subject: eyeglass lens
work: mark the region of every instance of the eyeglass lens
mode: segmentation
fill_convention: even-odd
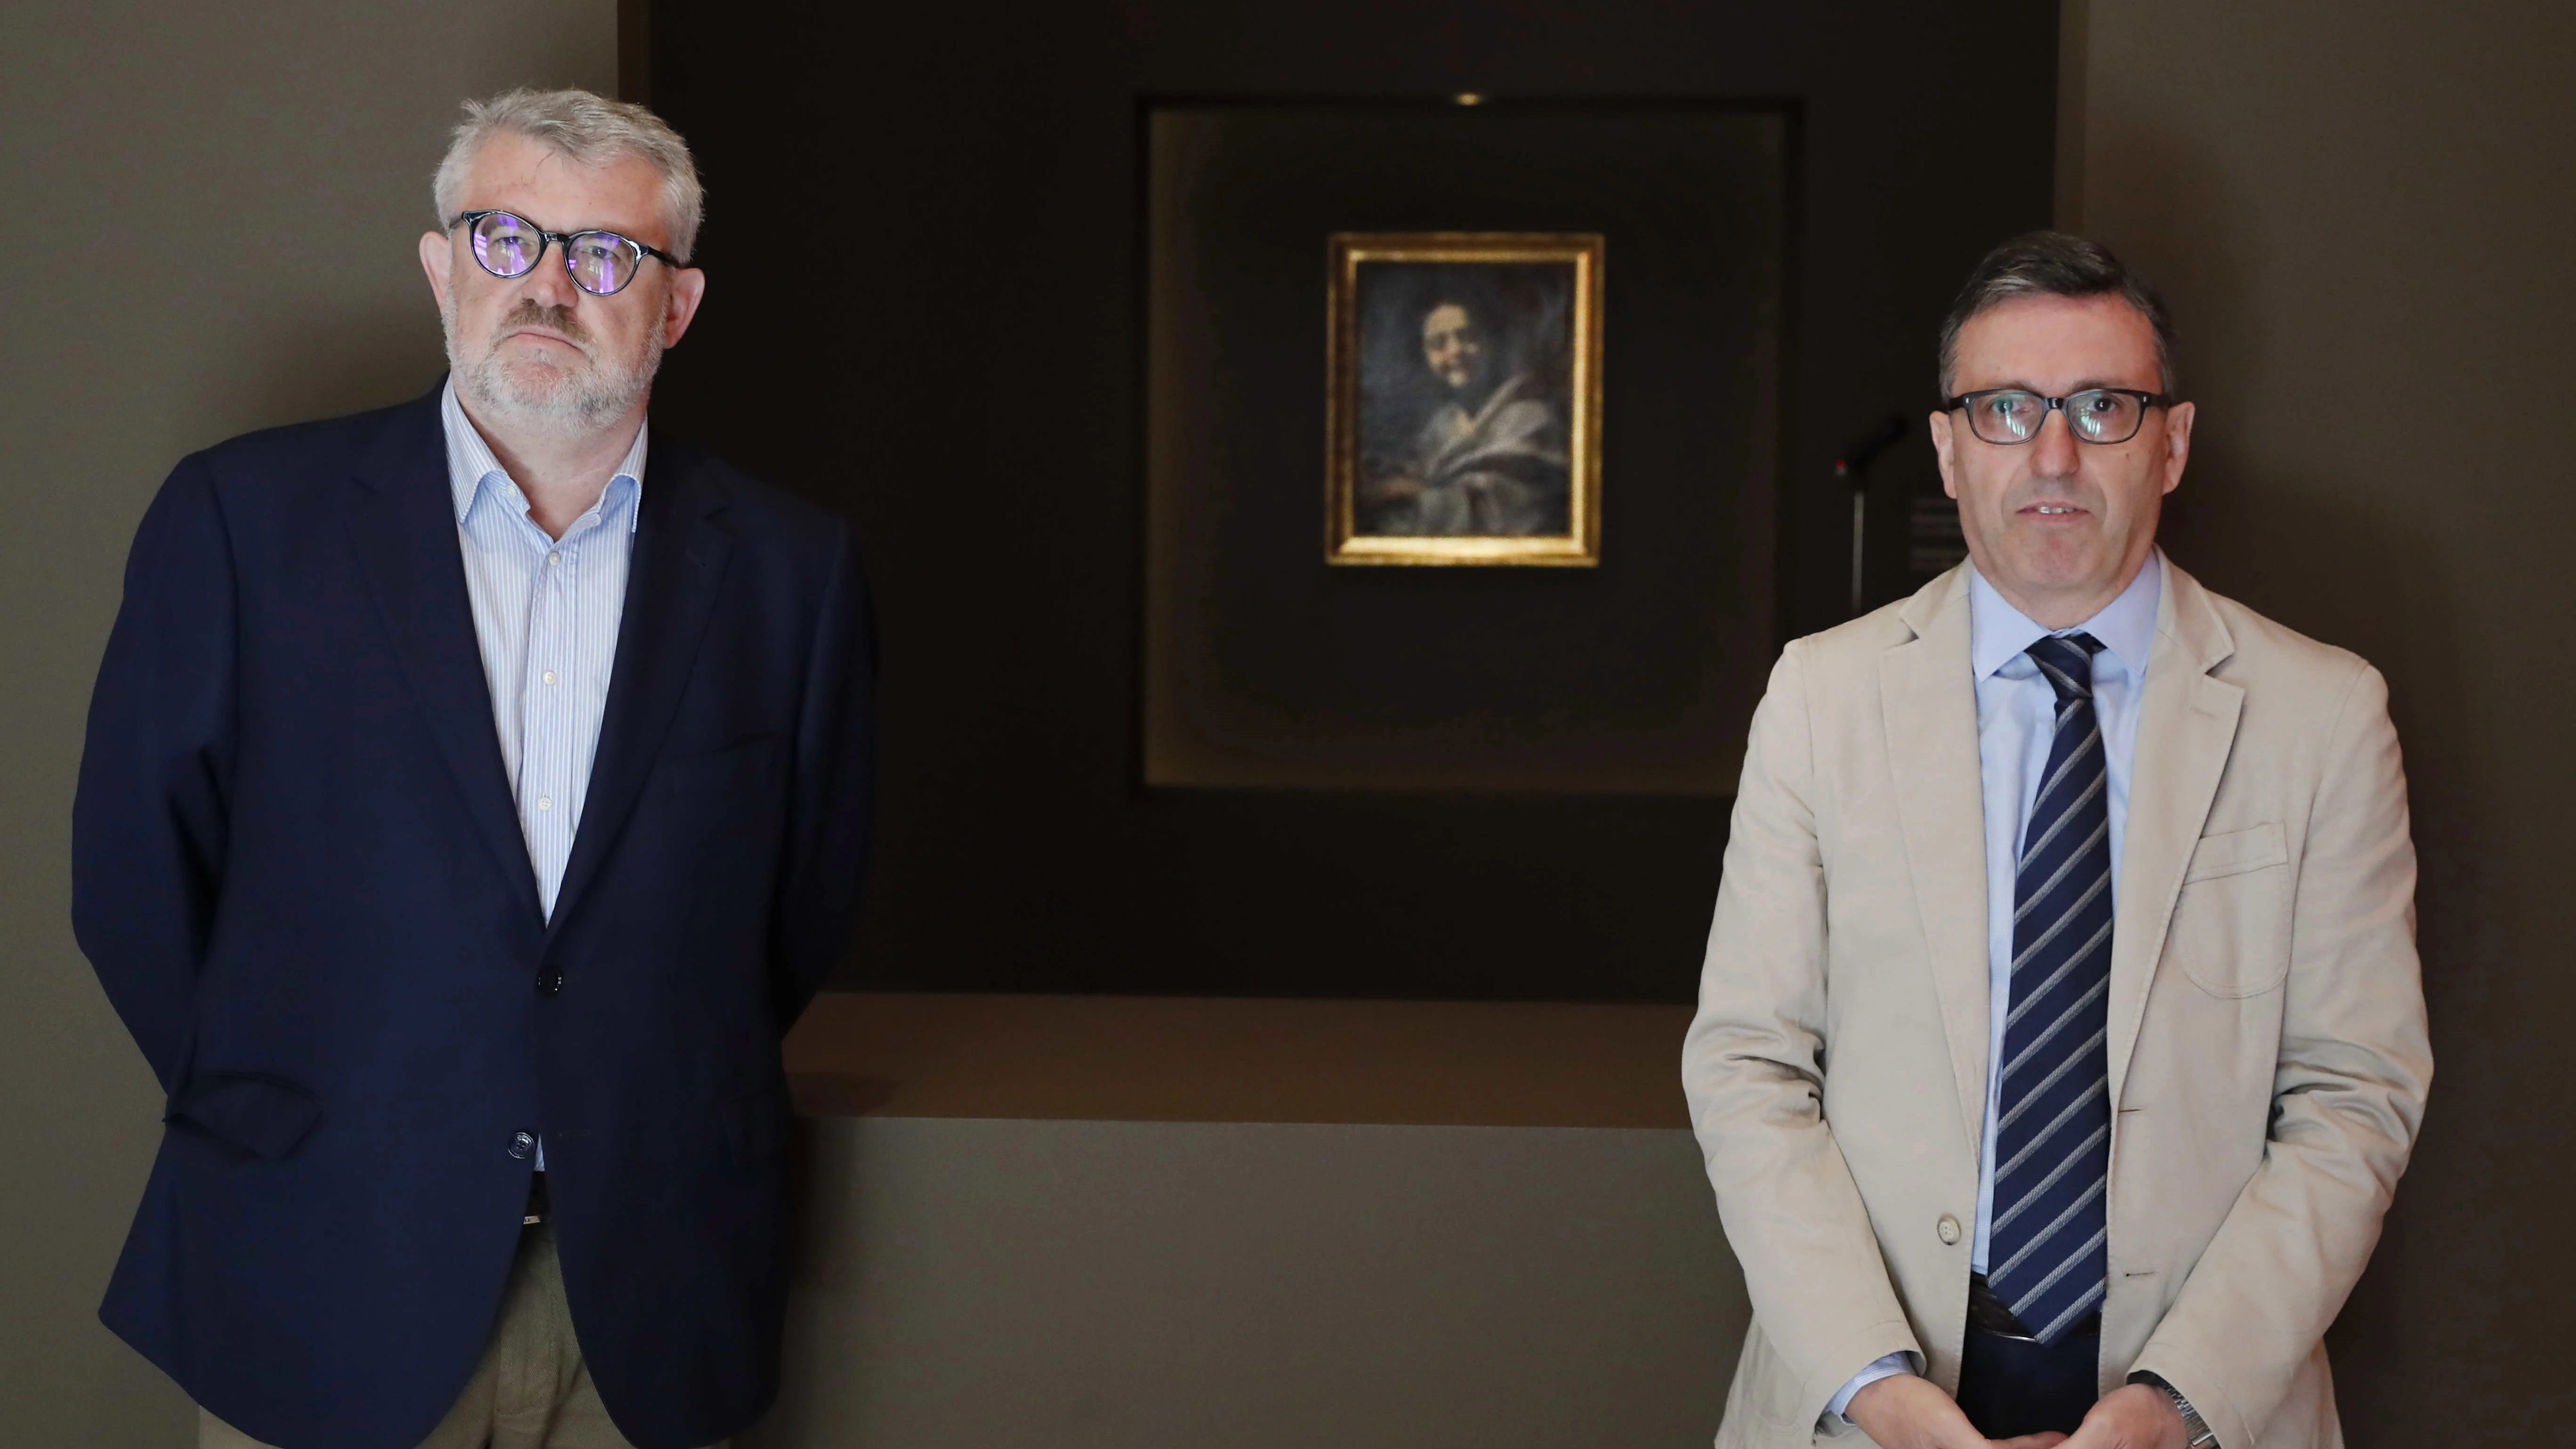
[[[509,278],[523,276],[534,267],[545,246],[543,235],[523,220],[505,212],[492,212],[476,220],[469,237],[477,262],[494,275]]]
[[[576,285],[596,295],[611,295],[623,289],[637,274],[643,253],[633,241],[609,231],[588,231],[574,234],[566,240],[567,266]],[[540,229],[511,213],[494,211],[476,220],[471,233],[471,245],[478,263],[495,276],[513,278],[524,276],[540,261],[547,239]]]
[[[606,295],[619,291],[634,278],[642,255],[634,243],[613,233],[593,231],[574,234],[567,242],[567,252],[573,276],[578,286],[595,294]]]
[[[2070,431],[2080,440],[2106,444],[2124,442],[2137,434],[2145,409],[2139,398],[2120,392],[2097,388],[2070,395],[2062,402]],[[2029,392],[2007,390],[1975,399],[1969,411],[1973,429],[1980,438],[1990,443],[2017,444],[2037,436],[2050,408],[2048,399]]]

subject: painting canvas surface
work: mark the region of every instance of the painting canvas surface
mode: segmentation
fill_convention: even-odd
[[[1567,535],[1572,531],[1569,444],[1574,399],[1571,362],[1574,337],[1575,267],[1570,263],[1367,262],[1357,267],[1358,449],[1354,533],[1403,537]]]

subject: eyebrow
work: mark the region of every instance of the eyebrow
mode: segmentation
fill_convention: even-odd
[[[558,228],[548,227],[523,212],[509,206],[482,208],[465,208],[461,215],[475,211],[502,212],[516,217],[534,227],[560,235],[577,235],[587,232],[606,232],[640,242],[645,241],[640,232],[615,224],[598,224]],[[656,245],[646,241],[645,245]]]
[[[1956,395],[1963,396],[1970,392],[1986,392],[2012,390],[2028,392],[2045,397],[2051,395],[2044,389],[2027,381],[2015,380],[1998,384],[1992,387],[1967,389]],[[2128,389],[2128,385],[2121,382],[2095,377],[2080,380],[2059,396],[2070,396],[2086,391],[2098,389]],[[2138,389],[2152,393],[2160,390],[2156,388]]]

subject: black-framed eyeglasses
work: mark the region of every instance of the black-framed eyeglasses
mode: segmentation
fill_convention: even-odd
[[[508,211],[489,209],[461,213],[448,226],[468,225],[471,250],[484,271],[507,280],[525,276],[537,266],[549,244],[561,243],[566,269],[577,286],[593,295],[606,296],[620,292],[635,278],[645,257],[652,257],[675,269],[683,264],[669,254],[612,231],[594,230],[569,233],[549,232]]]
[[[2009,446],[2027,442],[2038,435],[2051,409],[2064,412],[2071,436],[2084,442],[2106,445],[2128,442],[2140,431],[2146,409],[2171,406],[2175,400],[2168,395],[2127,388],[2093,388],[2060,397],[2047,397],[2024,389],[1987,389],[1949,397],[1944,410],[1965,409],[1973,435],[1988,443]]]

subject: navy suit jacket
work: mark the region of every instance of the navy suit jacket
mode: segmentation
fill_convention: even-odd
[[[588,1365],[613,1420],[642,1449],[683,1449],[731,1435],[775,1396],[787,1264],[782,1148],[789,1113],[779,1041],[844,949],[868,849],[874,658],[865,590],[848,526],[656,431],[645,470],[633,567],[587,802],[552,923],[542,917],[477,652],[435,394],[398,408],[245,436],[183,460],[141,523],[91,710],[75,813],[74,921],[80,944],[168,1094],[166,1133],[101,1317],[211,1412],[283,1449],[411,1449],[451,1406],[493,1329],[530,1185],[521,1133],[542,1134],[568,1298]]]

